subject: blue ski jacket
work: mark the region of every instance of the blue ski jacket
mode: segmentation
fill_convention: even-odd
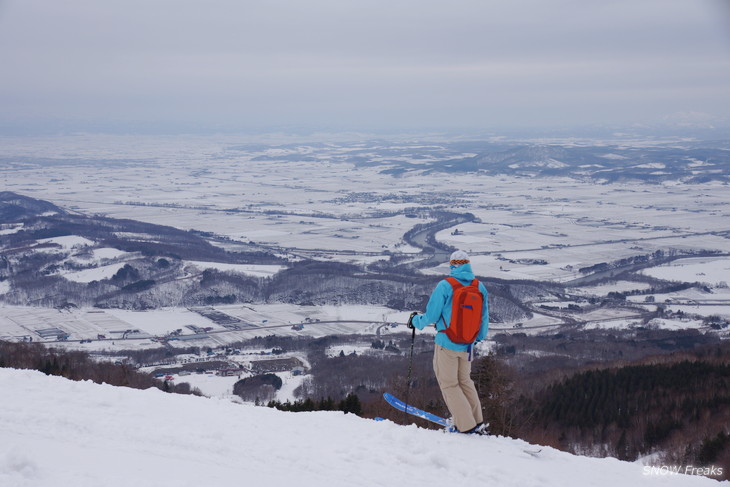
[[[436,323],[436,330],[445,330],[450,322],[451,318],[453,290],[451,284],[445,280],[441,280],[431,294],[424,314],[413,316],[412,324],[420,330],[432,323]],[[475,277],[470,264],[469,263],[458,266],[451,266],[450,276],[455,278],[464,285],[470,284]],[[481,327],[476,340],[480,341],[486,338],[489,324],[488,301],[488,293],[484,284],[480,282],[479,288],[484,298]],[[461,344],[452,342],[445,333],[437,333],[435,339],[436,344],[448,349],[456,351],[469,351],[471,344]]]

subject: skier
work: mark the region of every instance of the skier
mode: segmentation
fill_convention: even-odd
[[[434,322],[437,330],[433,362],[434,371],[445,402],[452,416],[455,426],[459,432],[473,434],[486,434],[480,401],[471,377],[471,361],[474,344],[486,338],[488,330],[488,296],[487,289],[482,283],[478,283],[478,289],[483,298],[481,319],[477,316],[474,326],[478,328],[475,339],[467,343],[458,343],[450,339],[445,332],[452,324],[452,299],[458,287],[474,284],[475,278],[468,255],[465,251],[457,250],[450,257],[450,276],[456,279],[452,284],[446,279],[440,281],[432,293],[428,302],[425,314],[412,313],[407,327],[421,329]]]

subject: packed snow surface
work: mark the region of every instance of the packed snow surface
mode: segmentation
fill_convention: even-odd
[[[33,371],[0,369],[0,390],[4,391],[0,419],[0,484],[4,487],[130,487],[179,487],[209,485],[317,486],[321,485],[378,486],[400,486],[488,485],[505,487],[550,486],[687,486],[718,485],[714,479],[681,475],[648,475],[643,466],[614,460],[579,457],[544,447],[534,456],[524,451],[536,447],[508,438],[463,436],[375,421],[335,412],[287,413],[263,407],[236,404],[225,400],[167,394],[155,389],[143,391],[84,382],[74,382]]]

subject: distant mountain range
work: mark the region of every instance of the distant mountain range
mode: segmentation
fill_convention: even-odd
[[[649,183],[659,183],[665,181],[680,181],[688,183],[703,183],[711,181],[730,182],[730,146],[726,143],[719,143],[714,147],[702,146],[672,147],[569,146],[557,145],[524,145],[508,146],[497,144],[484,147],[477,156],[419,164],[428,166],[430,171],[451,172],[470,172],[477,171],[495,175],[500,174],[524,176],[565,177],[593,180],[599,182],[614,182],[628,180],[637,180]],[[413,169],[413,165],[400,164],[403,169]]]

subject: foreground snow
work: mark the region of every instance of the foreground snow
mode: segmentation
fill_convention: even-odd
[[[0,485],[7,487],[92,487],[236,485],[307,486],[324,485],[374,486],[446,485],[543,486],[563,486],[716,485],[714,480],[698,477],[663,475],[645,475],[643,467],[610,459],[583,458],[545,448],[535,457],[525,453],[526,443],[503,438],[467,437],[373,421],[333,412],[286,413],[266,408],[241,405],[222,400],[165,394],[156,390],[140,391],[46,376],[38,372],[0,369],[0,390],[4,391],[0,414]]]

